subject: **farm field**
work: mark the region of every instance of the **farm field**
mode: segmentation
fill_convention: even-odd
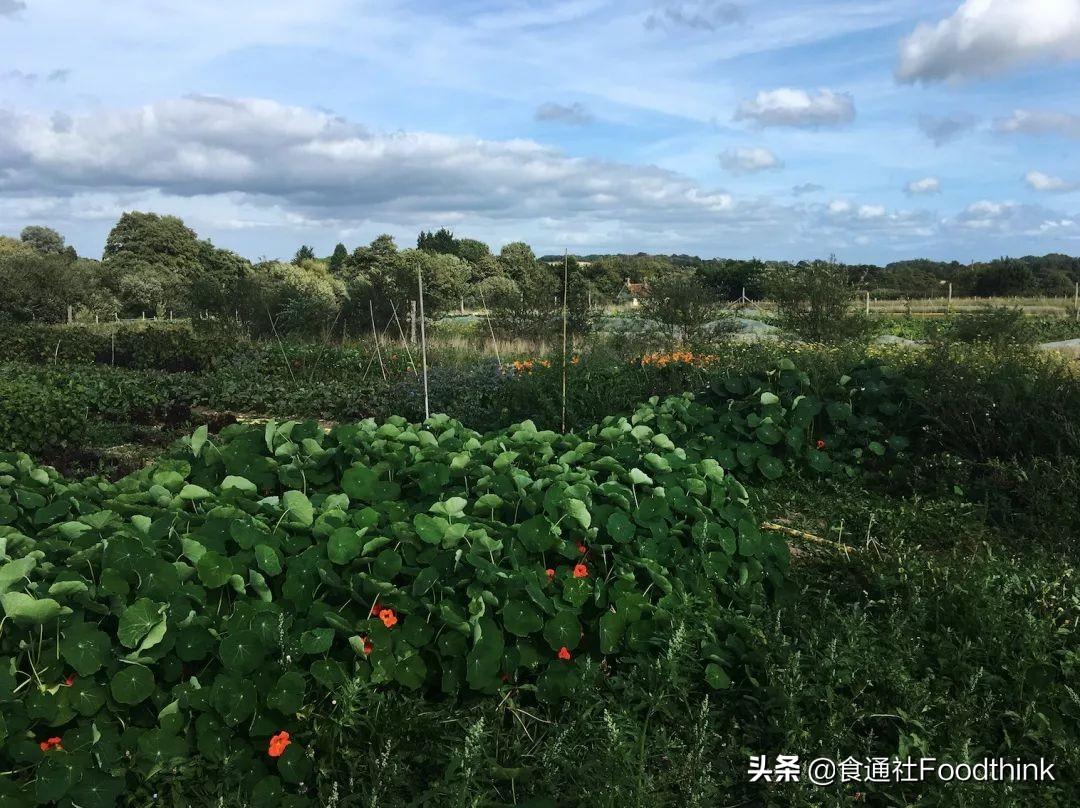
[[[430,418],[425,419],[419,348],[406,342],[247,341],[174,322],[103,329],[101,342],[45,338],[24,326],[5,342],[0,503],[3,794],[5,805],[474,805],[757,804],[1068,805],[1080,792],[1070,773],[1080,762],[1076,557],[1080,382],[1075,364],[1023,344],[954,337],[987,330],[956,315],[953,328],[916,350],[858,343],[740,342],[722,334],[700,345],[663,348],[657,337],[583,337],[567,360],[565,415],[561,354],[494,354],[478,319],[471,334],[457,326],[427,356]],[[1040,783],[813,784],[748,782],[751,754],[818,757],[1048,760],[1063,777]]]

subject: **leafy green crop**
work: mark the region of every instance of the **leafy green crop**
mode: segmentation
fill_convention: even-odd
[[[679,448],[664,428],[685,435],[691,427],[662,405],[627,418],[611,418],[580,436],[538,430],[530,421],[484,436],[440,415],[416,426],[397,418],[338,426],[328,433],[311,421],[228,427],[215,437],[200,428],[170,457],[117,483],[65,481],[21,455],[0,455],[0,766],[0,792],[16,805],[111,806],[132,781],[145,782],[191,758],[238,766],[257,805],[306,804],[294,788],[312,774],[307,717],[345,684],[465,696],[514,689],[552,703],[570,696],[588,668],[661,654],[673,616],[697,602],[705,681],[725,689],[739,676],[742,643],[724,629],[729,620],[786,591],[787,546],[758,529],[742,488],[713,458]]]

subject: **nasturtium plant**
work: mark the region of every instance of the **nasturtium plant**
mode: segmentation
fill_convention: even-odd
[[[64,480],[21,455],[0,454],[0,597],[4,622],[0,640],[0,768],[30,804],[44,796],[68,806],[103,804],[130,778],[152,779],[185,759],[246,760],[260,773],[245,786],[271,800],[284,799],[312,774],[311,706],[349,687],[394,688],[474,699],[524,685],[534,698],[560,700],[571,694],[592,662],[629,663],[658,654],[693,601],[700,634],[725,651],[701,659],[701,680],[721,690],[739,679],[738,649],[725,647],[724,620],[786,593],[787,546],[780,537],[760,532],[729,460],[742,451],[766,477],[786,461],[759,447],[782,446],[798,406],[757,393],[758,421],[734,443],[720,440],[719,418],[685,397],[647,403],[630,417],[613,417],[579,434],[556,434],[526,422],[483,435],[439,414],[418,426],[399,418],[344,424],[327,431],[312,421],[230,426],[215,435],[200,430],[153,465],[116,482]],[[290,740],[271,757],[269,740],[284,731]],[[63,752],[38,749],[49,738],[62,738]]]

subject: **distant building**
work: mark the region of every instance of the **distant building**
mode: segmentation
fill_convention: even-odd
[[[625,279],[625,298],[629,300],[630,304],[635,307],[640,305],[640,300],[649,296],[648,284],[642,283],[632,283],[629,277]]]

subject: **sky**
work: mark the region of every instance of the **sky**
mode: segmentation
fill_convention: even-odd
[[[340,240],[351,249],[384,232],[411,246],[419,230],[445,227],[493,246],[524,239],[540,254],[653,252],[776,259],[820,258],[883,263],[913,256],[965,261],[1080,249],[1080,0],[378,0],[0,0],[0,233],[14,235],[30,223],[58,228],[83,256],[99,257],[106,234],[124,210],[180,215],[201,236],[251,258],[291,256],[302,242],[327,255]]]

